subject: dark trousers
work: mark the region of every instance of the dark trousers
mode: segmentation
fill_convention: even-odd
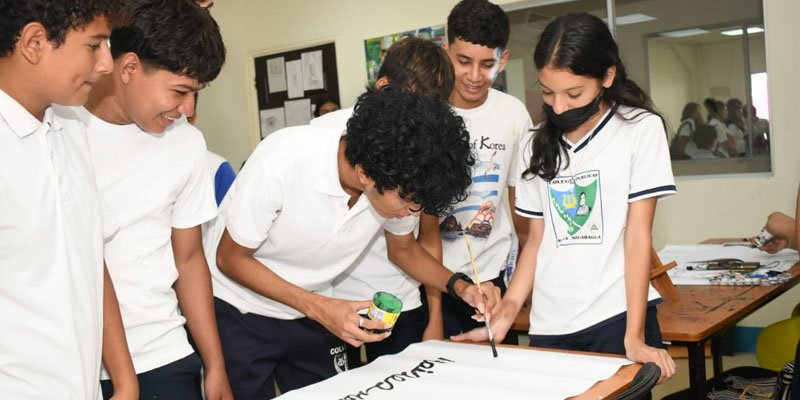
[[[402,312],[397,320],[390,336],[382,341],[363,344],[365,349],[367,362],[368,363],[383,355],[395,354],[400,352],[410,345],[421,341],[428,319],[428,315],[426,306],[421,306],[415,309]],[[360,348],[347,345],[348,350],[348,361],[351,369],[363,365],[360,356]]]
[[[475,321],[472,317],[475,313],[475,309],[470,306],[462,300],[457,300],[451,297],[446,293],[442,293],[442,313],[444,328],[444,337],[447,338],[486,325],[482,322]],[[504,280],[506,274],[504,272],[490,281],[501,290],[501,295],[505,295],[506,287]],[[426,308],[428,304],[423,304]]]
[[[594,352],[625,355],[624,339],[626,327],[626,312],[585,329],[574,333],[563,335],[529,335],[530,341],[530,346]],[[645,325],[645,341],[647,345],[658,348],[664,348],[657,318],[657,307],[652,304],[647,307]]]
[[[171,399],[202,400],[201,389],[201,372],[202,362],[195,352],[184,358],[147,372],[137,374],[141,399],[156,399],[167,400]],[[103,398],[107,400],[111,398],[114,392],[113,386],[110,380],[101,380]]]
[[[215,297],[215,309],[227,372],[234,396],[238,400],[261,400],[275,397],[275,382],[283,393],[321,381],[347,369],[347,355],[344,342],[329,332],[321,325],[307,318],[292,320],[282,320],[254,314],[244,314],[231,305]]]

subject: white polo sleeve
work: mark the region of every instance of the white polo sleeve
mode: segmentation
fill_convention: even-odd
[[[194,128],[194,132],[189,132],[185,134],[196,135],[192,143],[192,147],[186,150],[192,156],[191,167],[187,179],[173,206],[171,225],[175,228],[183,229],[198,226],[214,218],[218,214],[214,194],[213,179],[210,175],[206,145],[201,133]]]
[[[230,203],[227,210],[226,227],[231,237],[237,244],[252,249],[257,249],[267,238],[270,230],[275,220],[282,209],[284,186],[279,176],[280,167],[269,157],[251,157],[236,179],[228,195]]]
[[[521,155],[519,151],[519,146],[522,146],[521,141],[530,135],[533,125],[527,110],[525,110],[524,115],[521,117],[522,123],[518,130],[516,137],[517,143],[517,150],[512,158],[509,170],[509,175],[507,178],[507,186],[517,186],[519,180],[521,180],[521,172],[518,170],[520,163],[526,164],[520,160]]]
[[[515,213],[521,216],[529,218],[543,218],[544,207],[547,203],[543,203],[541,192],[543,184],[542,179],[537,176],[531,176],[523,177],[523,173],[528,169],[532,152],[533,131],[524,135],[519,145],[516,169],[515,175],[519,177],[516,183],[515,200]],[[546,191],[546,184],[544,188]]]
[[[409,217],[399,218],[386,219],[383,224],[383,228],[390,233],[397,235],[405,235],[414,232],[419,222],[419,216],[407,216]]]
[[[676,187],[672,171],[665,131],[661,119],[657,116],[651,114],[638,121],[633,140],[633,148],[630,173],[630,183],[628,201],[633,202],[652,197],[664,198],[676,194]]]

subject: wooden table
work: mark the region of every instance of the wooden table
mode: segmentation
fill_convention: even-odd
[[[663,340],[670,342],[674,345],[685,346],[688,350],[690,386],[694,398],[704,398],[706,391],[705,344],[710,341],[712,350],[713,370],[715,375],[723,371],[720,333],[730,327],[791,288],[800,283],[800,262],[788,271],[793,275],[790,281],[779,285],[761,286],[723,286],[701,285],[676,285],[681,299],[677,302],[664,302],[658,306],[658,317]],[[525,306],[520,312],[510,330],[528,333],[530,306]],[[731,239],[711,239],[702,243],[720,243]]]

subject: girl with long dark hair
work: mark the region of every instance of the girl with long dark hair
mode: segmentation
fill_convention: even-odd
[[[671,169],[663,119],[654,109],[648,95],[628,77],[614,40],[605,24],[597,17],[583,13],[558,17],[545,28],[535,49],[534,58],[542,90],[546,119],[521,146],[518,172],[521,176],[516,192],[516,213],[529,218],[529,232],[499,314],[492,317],[495,337],[502,339],[528,296],[532,294],[529,336],[533,346],[622,354],[637,362],[655,362],[662,370],[662,381],[674,374],[676,364],[662,346],[655,305],[661,299],[649,283],[651,267],[652,225],[657,200],[677,192]],[[480,340],[486,338],[486,329],[479,329],[457,336],[453,340]]]

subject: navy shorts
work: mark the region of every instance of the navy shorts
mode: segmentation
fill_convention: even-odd
[[[201,389],[201,372],[202,362],[195,352],[186,357],[150,371],[137,374],[141,399],[173,399],[202,400]],[[107,400],[111,398],[114,391],[111,380],[101,380],[103,398]]]
[[[219,332],[228,376],[234,396],[238,400],[264,399],[276,397],[275,383],[282,393],[318,382],[348,369],[346,348],[344,342],[332,334],[315,321],[305,318],[286,320],[271,318],[255,314],[244,313],[222,300],[214,298],[215,308]]]
[[[626,313],[622,313],[578,332],[562,335],[529,335],[530,341],[530,346],[615,354],[625,355],[624,339],[626,328]],[[650,346],[658,348],[663,348],[662,338],[657,318],[657,309],[655,304],[650,304],[646,310],[645,331],[645,343]]]
[[[396,354],[402,351],[411,344],[421,342],[425,327],[427,326],[428,316],[426,306],[421,306],[412,310],[402,312],[399,316],[397,320],[390,336],[382,341],[367,343],[363,345],[365,349],[367,362],[370,362],[383,355]],[[360,348],[354,347],[348,344],[348,361],[351,369],[362,365],[360,354]]]

